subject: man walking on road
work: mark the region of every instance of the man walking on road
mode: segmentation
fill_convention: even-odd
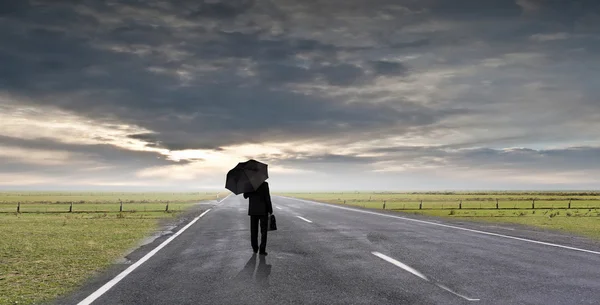
[[[249,198],[249,205],[248,214],[251,218],[251,243],[254,253],[256,253],[260,250],[260,255],[267,255],[266,248],[269,216],[273,213],[272,205],[268,183],[265,180],[256,191],[252,192],[244,193],[244,198]],[[258,230],[259,224],[260,222],[261,238],[260,249],[258,243]]]

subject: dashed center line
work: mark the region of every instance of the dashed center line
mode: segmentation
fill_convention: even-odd
[[[453,291],[449,288],[441,284],[437,284],[435,285],[451,293],[468,301],[478,301],[481,299],[476,299],[470,298],[460,294]]]
[[[390,257],[378,252],[372,252],[372,254],[388,262],[393,264],[402,269],[428,282],[431,282],[440,288],[453,294],[468,301],[479,301],[479,299],[470,298],[458,293],[443,285],[438,283],[435,283],[420,272],[413,268],[409,266]]]
[[[313,222],[309,220],[300,216],[295,216],[309,223],[311,223]]]
[[[372,252],[372,254],[405,270],[415,275],[424,280],[429,281],[429,279],[424,275],[415,269],[396,260],[381,253],[377,252]]]

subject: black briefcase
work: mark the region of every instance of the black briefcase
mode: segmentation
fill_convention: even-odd
[[[268,220],[268,230],[271,231],[277,230],[276,221],[275,215],[271,214]]]

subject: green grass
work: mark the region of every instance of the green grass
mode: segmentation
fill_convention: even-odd
[[[100,192],[0,192],[0,213],[16,212],[18,204],[21,203],[20,210],[23,213],[34,212],[68,212],[72,202],[73,204],[73,212],[84,212],[88,211],[93,212],[118,212],[120,208],[120,202],[123,202],[123,211],[162,211],[166,209],[166,205],[169,204],[169,210],[180,210],[185,204],[207,200],[211,200],[227,196],[228,192],[172,193],[157,193],[111,192],[102,193]]]
[[[461,219],[473,221],[515,223],[516,224],[528,225],[547,229],[563,231],[597,239],[600,239],[600,209],[569,209],[565,210],[491,210],[481,211],[449,210],[425,211],[421,210],[411,211],[412,213]]]
[[[176,194],[171,197],[161,194],[130,194],[128,196],[99,193],[70,195],[61,193],[52,193],[46,198],[40,193],[5,193],[0,194],[0,212],[0,304],[36,304],[50,300],[74,290],[87,278],[103,270],[155,229],[160,219],[173,217],[190,206],[196,201],[215,198],[217,193],[196,195]],[[123,203],[125,213],[120,213],[117,195],[132,201],[152,198],[160,202]],[[79,200],[86,203],[75,203],[73,209],[74,213],[66,213],[69,208],[69,202]],[[15,213],[17,201],[26,202],[21,205],[21,214]],[[169,201],[169,213],[164,212],[166,201]],[[94,213],[76,213],[83,210],[94,211]],[[47,212],[60,212],[58,213],[29,213],[28,212]],[[18,200],[14,198],[28,198],[28,200]],[[226,196],[224,191],[219,198]],[[149,212],[155,209],[162,212]],[[60,202],[58,203],[39,203],[41,202]]]
[[[20,207],[21,213],[33,213],[38,212],[42,213],[47,212],[68,212],[71,204],[65,203],[50,204],[32,203],[23,203]],[[74,213],[81,212],[120,212],[120,203],[100,203],[96,204],[92,203],[74,203],[72,210]],[[123,203],[123,212],[134,212],[157,211],[165,211],[167,203]],[[13,203],[9,204],[0,204],[0,213],[13,213],[17,211],[17,205]],[[191,205],[189,203],[174,202],[169,204],[169,211],[179,211]]]
[[[348,193],[287,193],[281,195],[324,202],[377,209],[382,209],[384,200],[386,208],[411,213],[476,221],[514,223],[539,227],[547,229],[559,230],[593,238],[600,239],[600,193],[595,192],[575,193],[556,192],[550,193],[514,192],[466,193],[467,192],[446,193]],[[535,209],[531,209],[533,199],[535,199]],[[462,209],[457,208],[462,199]],[[570,200],[572,209],[567,209]],[[498,209],[496,209],[496,199],[498,199]],[[423,209],[419,209],[421,199]]]
[[[345,200],[368,201],[395,201],[418,202],[422,200],[425,202],[436,202],[440,201],[453,202],[463,200],[463,203],[467,201],[475,201],[479,202],[500,200],[501,201],[526,201],[531,202],[531,200],[562,201],[568,202],[571,198],[573,202],[583,200],[600,200],[600,192],[420,192],[410,193],[376,192],[360,192],[310,193],[304,192],[302,193],[280,193],[283,195],[300,198],[320,200],[334,200],[341,201]]]
[[[446,194],[436,193],[358,193],[284,193],[280,195],[338,204],[344,204],[369,208],[383,208],[384,201],[386,209],[418,209],[422,202],[422,209],[443,209],[458,208],[462,201],[462,208],[496,208],[496,199],[498,199],[498,208],[503,209],[510,209],[515,208],[530,209],[535,199],[535,208],[567,208],[570,202],[572,208],[600,208],[600,194],[592,193],[565,193],[557,193],[553,196],[546,193],[510,193],[500,192],[471,194],[473,193],[450,193]]]
[[[114,213],[110,214],[28,214],[14,215],[8,214],[0,215],[0,239],[2,243],[0,250],[0,304],[33,304],[49,300],[70,291],[95,272],[108,266],[128,249],[134,246],[136,242],[145,236],[156,226],[158,217],[165,217],[156,213],[136,214],[125,214]]]

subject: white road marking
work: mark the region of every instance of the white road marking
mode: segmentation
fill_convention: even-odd
[[[277,206],[276,207],[277,209],[281,210],[283,209]]]
[[[460,294],[453,291],[449,288],[441,284],[437,284],[435,285],[451,293],[464,299],[468,301],[480,301],[480,299],[476,299],[470,298]]]
[[[224,198],[220,201],[217,201],[217,203],[221,203],[222,202],[232,195],[234,193],[232,193],[230,194]]]
[[[431,280],[421,273],[415,269],[409,266],[390,257],[378,252],[372,252],[372,254],[398,267],[417,276],[418,277],[428,282],[432,282]],[[451,293],[468,301],[479,301],[479,299],[470,298],[455,292],[443,285],[438,283],[433,283],[437,286]]]
[[[372,252],[372,254],[401,268],[415,275],[424,280],[429,281],[429,279],[424,275],[415,269],[396,260],[381,253],[377,252]]]
[[[311,223],[313,222],[309,220],[300,216],[295,216],[309,223]]]
[[[101,287],[82,301],[77,304],[79,305],[89,305],[115,285],[133,271],[145,262],[187,229],[203,216],[211,210],[209,208],[199,216],[195,218],[188,224],[158,246],[135,263],[108,282]]]
[[[427,224],[461,230],[475,233],[493,236],[500,237],[522,241],[531,243],[544,245],[554,247],[576,251],[599,255],[600,255],[600,251],[595,251],[573,247],[557,244],[529,239],[506,235],[471,229],[449,225],[444,224],[436,223],[429,221],[420,220],[399,216],[390,215],[384,214],[368,211],[360,210],[332,205],[329,205],[312,201],[288,197],[284,197],[284,198],[296,200],[316,204],[318,204],[335,208],[368,214],[376,215],[385,217],[394,218]]]

